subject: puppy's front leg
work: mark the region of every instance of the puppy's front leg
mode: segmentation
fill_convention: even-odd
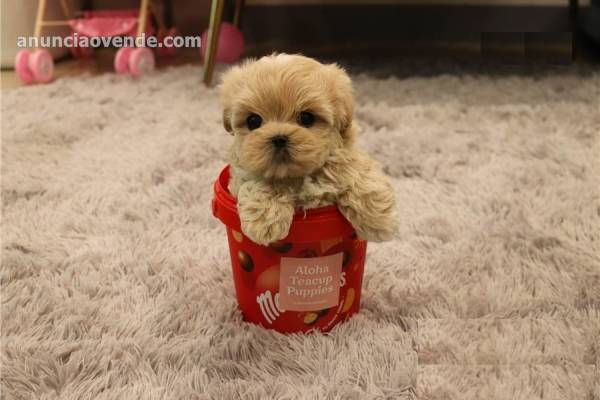
[[[393,189],[387,177],[377,169],[373,169],[365,171],[361,171],[356,174],[355,184],[348,190],[340,194],[338,200],[338,208],[353,226],[360,238],[377,242],[386,241],[392,239],[398,228],[397,216],[395,206],[395,197]]]
[[[271,187],[263,183],[256,181],[249,181],[241,184],[237,198],[237,205],[239,212],[241,223],[241,228],[244,234],[253,241],[262,245],[267,245],[284,238],[288,235],[289,230],[294,213],[293,199],[287,194],[278,193]]]

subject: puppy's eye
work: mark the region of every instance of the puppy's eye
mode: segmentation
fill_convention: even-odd
[[[302,111],[298,116],[298,123],[304,127],[308,127],[312,126],[315,122],[315,118],[314,114],[311,113],[306,111]]]
[[[251,131],[260,127],[262,123],[262,118],[257,114],[252,114],[248,116],[246,120],[246,124],[249,130],[251,130]]]

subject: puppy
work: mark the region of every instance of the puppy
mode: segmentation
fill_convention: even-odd
[[[278,54],[269,56],[234,67],[225,74],[220,89],[224,108],[223,119],[225,129],[235,136],[230,153],[231,175],[229,191],[236,196],[242,231],[254,242],[264,245],[280,240],[287,236],[295,211],[335,204],[355,229],[359,237],[371,241],[382,241],[390,239],[396,231],[395,197],[391,184],[376,162],[354,147],[356,129],[353,120],[353,92],[350,77],[337,65],[324,65],[312,59],[297,55]]]

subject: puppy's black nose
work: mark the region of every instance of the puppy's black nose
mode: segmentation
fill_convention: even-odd
[[[277,135],[273,137],[272,136],[271,141],[273,145],[276,149],[282,149],[286,147],[288,143],[288,137],[284,135]]]

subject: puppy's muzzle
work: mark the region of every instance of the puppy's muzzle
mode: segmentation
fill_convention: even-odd
[[[271,142],[275,149],[280,151],[284,149],[288,146],[289,141],[287,136],[283,135],[277,135],[271,138]]]
[[[273,160],[278,163],[285,163],[290,161],[290,155],[289,150],[290,146],[289,137],[286,135],[279,134],[272,137],[270,141],[273,147]]]

